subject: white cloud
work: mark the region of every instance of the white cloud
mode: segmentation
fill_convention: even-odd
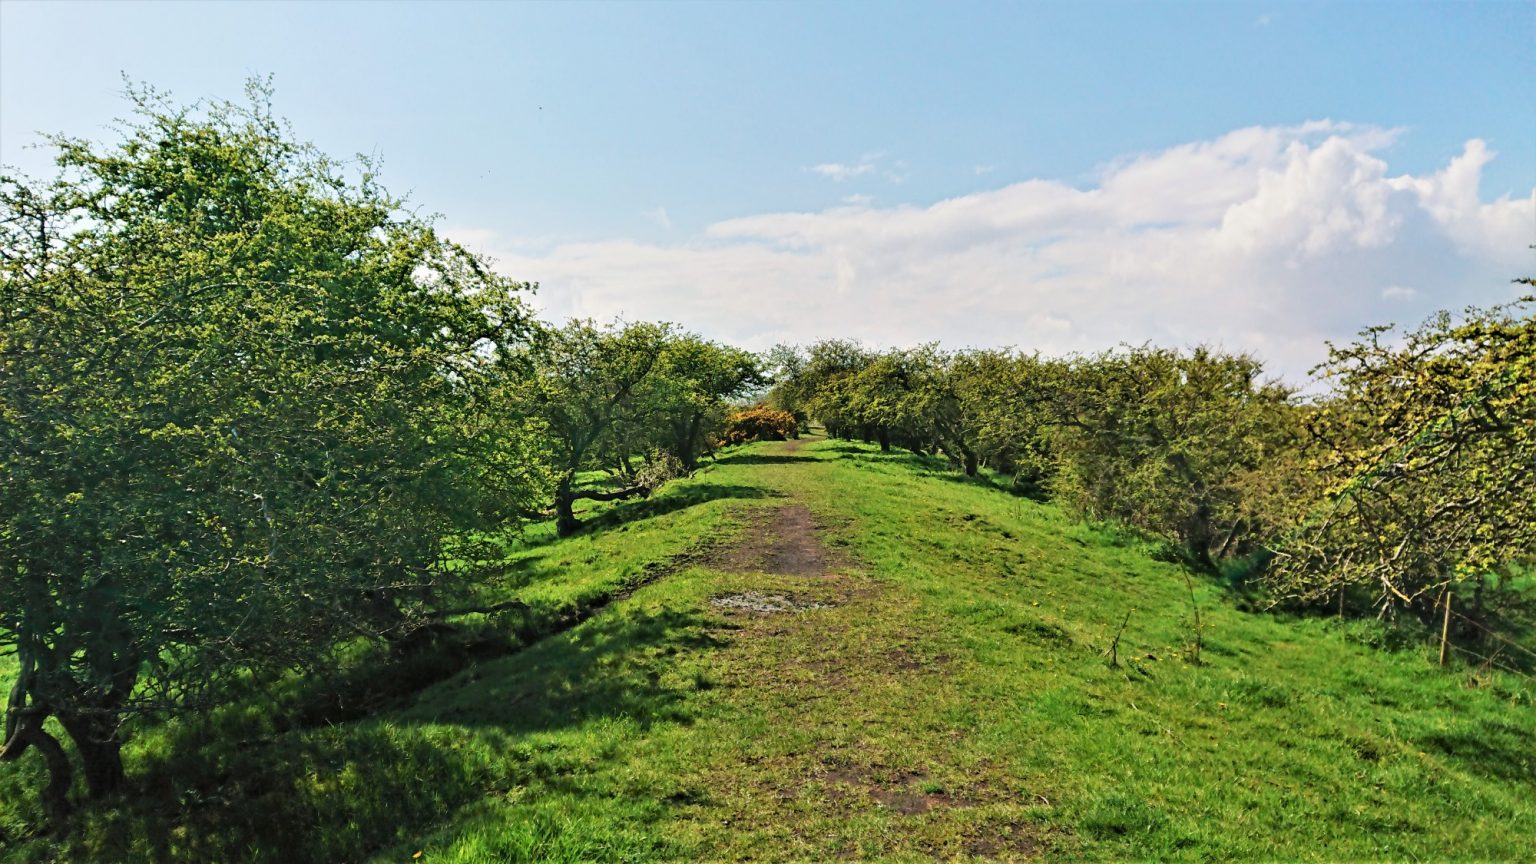
[[[841,163],[824,163],[812,167],[810,170],[839,182],[873,172],[875,168],[874,164],[866,163],[849,164]]]
[[[857,162],[849,163],[830,162],[812,166],[809,170],[838,182],[842,182],[849,179],[874,173],[879,168],[879,164],[884,155],[884,152],[871,152],[861,155]]]
[[[752,348],[839,335],[884,345],[940,340],[951,346],[1008,344],[1055,353],[1102,349],[1120,342],[1209,343],[1256,352],[1295,380],[1324,355],[1323,340],[1348,338],[1363,326],[1389,321],[1410,322],[1433,310],[1504,301],[1516,294],[1508,279],[1536,272],[1536,196],[1482,202],[1477,179],[1493,153],[1475,139],[1440,171],[1394,177],[1381,154],[1400,132],[1324,121],[1293,127],[1258,127],[1110,163],[1088,189],[1049,179],[1034,179],[933,203],[875,206],[861,198],[821,211],[754,214],[718,222],[683,243],[564,242],[542,249],[504,244],[499,268],[515,278],[540,281],[545,315],[665,319]]]
[[[991,173],[996,169],[996,165],[985,164],[987,165],[978,165],[974,166],[973,171],[976,176],[982,176]]]

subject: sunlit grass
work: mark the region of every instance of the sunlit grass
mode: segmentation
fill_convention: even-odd
[[[1370,626],[1240,612],[1215,582],[1196,581],[1205,633],[1198,664],[1184,576],[1132,536],[1075,522],[1055,507],[1012,497],[913,455],[883,455],[864,445],[816,441],[789,457],[775,444],[744,447],[650,499],[592,509],[588,532],[559,541],[542,525],[506,543],[506,571],[486,596],[523,598],[530,611],[477,623],[522,633],[531,646],[475,663],[371,717],[171,752],[172,727],[141,729],[128,755],[144,794],[116,814],[88,817],[69,845],[11,842],[5,860],[356,861],[563,861],[1055,858],[1113,860],[1536,860],[1536,692],[1518,677],[1436,669],[1424,649],[1372,648]],[[718,573],[701,560],[657,568],[724,536],[753,509],[794,500],[808,505],[824,527],[823,541],[849,559],[833,579]],[[757,617],[723,612],[707,603],[717,593],[747,590],[791,592],[825,603],[802,613]],[[19,800],[32,758],[0,771],[0,829],[14,833],[31,804]],[[644,586],[566,630],[561,626],[641,582]],[[1117,668],[1103,654],[1124,621]]]

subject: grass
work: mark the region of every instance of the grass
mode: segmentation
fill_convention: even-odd
[[[423,861],[964,860],[1536,860],[1536,685],[1515,675],[1434,668],[1426,648],[1381,649],[1371,625],[1241,612],[1215,582],[1197,580],[1204,646],[1196,663],[1189,596],[1181,572],[1133,537],[1076,522],[1052,506],[1011,497],[913,455],[886,455],[864,445],[819,441],[792,453],[773,443],[747,446],[648,500],[592,508],[588,532],[559,541],[542,525],[506,543],[506,579],[489,590],[528,601],[530,611],[474,624],[506,635],[495,656],[469,658],[370,714],[341,723],[285,727],[261,701],[242,705],[196,729],[175,724],[139,730],[128,755],[140,794],[116,809],[87,815],[70,841],[21,840],[34,757],[0,772],[0,828],[11,840],[1,860]],[[720,572],[696,551],[792,501],[810,507],[838,560],[830,578]],[[709,598],[740,591],[784,594],[815,608],[769,616],[722,610]],[[1123,624],[1117,668],[1102,654]]]

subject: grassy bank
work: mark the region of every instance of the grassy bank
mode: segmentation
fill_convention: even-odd
[[[793,451],[777,443],[743,447],[649,500],[603,508],[583,535],[557,541],[543,525],[508,541],[504,577],[489,594],[523,599],[530,609],[469,624],[505,635],[496,650],[460,661],[457,672],[351,720],[288,728],[257,700],[220,719],[222,738],[181,725],[139,730],[128,755],[142,792],[111,815],[90,816],[67,844],[19,837],[33,803],[20,797],[34,760],[0,772],[0,828],[9,835],[5,860],[119,860],[405,861],[462,862],[627,860],[1022,859],[1533,860],[1536,852],[1536,688],[1520,677],[1434,669],[1423,651],[1373,648],[1370,626],[1242,613],[1211,582],[1192,585],[1202,624],[1198,659],[1190,595],[1181,571],[1132,538],[1076,523],[1054,507],[1011,497],[909,455],[883,455],[865,445],[819,441]],[[741,568],[731,537],[774,538],[787,505],[813,513],[824,573],[780,576]],[[723,595],[780,598],[789,610],[766,615],[710,602]],[[170,742],[190,734],[206,743],[173,755]],[[1116,666],[1103,654],[1119,634]]]

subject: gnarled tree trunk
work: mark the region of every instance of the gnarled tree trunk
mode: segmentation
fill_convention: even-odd
[[[59,718],[80,756],[89,797],[94,800],[103,798],[119,790],[126,782],[116,715],[91,714],[61,714]]]
[[[20,652],[20,668],[8,699],[0,743],[0,762],[16,761],[29,749],[35,746],[44,758],[49,774],[48,783],[39,794],[49,825],[56,830],[61,828],[71,809],[68,794],[72,781],[72,767],[62,745],[43,725],[50,713],[32,690],[36,674],[34,657],[24,649]]]
[[[40,796],[48,822],[54,830],[59,830],[71,811],[68,792],[72,782],[73,772],[67,754],[58,740],[44,728],[46,713],[29,707],[16,717],[12,736],[0,749],[0,761],[12,761],[18,758],[29,748],[35,746],[43,756],[49,773],[49,779]]]
[[[555,493],[556,523],[558,537],[565,537],[570,536],[580,529],[581,523],[575,518],[573,510],[574,499],[571,488],[572,478],[567,474],[560,480]]]

